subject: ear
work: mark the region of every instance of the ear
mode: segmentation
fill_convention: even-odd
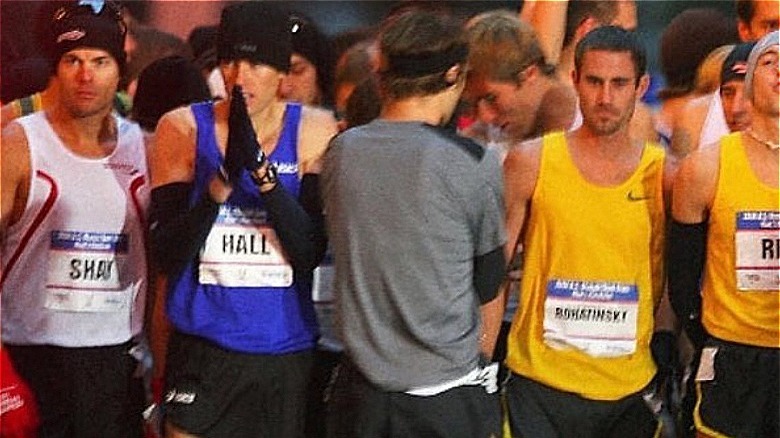
[[[644,96],[648,89],[650,84],[650,78],[648,74],[644,74],[640,79],[637,88],[637,100],[639,100]]]
[[[523,84],[527,82],[534,82],[540,74],[540,70],[536,63],[527,67],[521,71],[517,75],[517,81],[518,85]]]
[[[571,74],[572,83],[576,85],[577,84],[579,79],[579,75],[577,69],[575,68],[571,71],[570,76]]]
[[[449,85],[453,85],[457,83],[461,78],[461,73],[464,71],[461,64],[455,64],[447,70],[444,76],[445,81]]]

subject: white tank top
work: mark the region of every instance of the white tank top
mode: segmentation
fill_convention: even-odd
[[[714,143],[720,140],[724,136],[730,133],[730,131],[724,115],[720,93],[716,91],[710,100],[708,111],[699,137],[698,147],[700,147]]]
[[[48,344],[65,347],[107,346],[123,343],[141,331],[147,282],[145,251],[146,214],[149,201],[149,183],[142,132],[137,125],[116,116],[118,143],[114,151],[105,158],[91,159],[78,156],[65,147],[48,122],[43,111],[17,120],[25,131],[30,151],[31,176],[28,200],[20,220],[8,229],[1,253],[2,277],[2,338],[4,343],[19,345]]]

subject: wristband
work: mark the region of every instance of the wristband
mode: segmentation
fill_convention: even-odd
[[[273,163],[269,163],[264,174],[259,176],[256,171],[250,173],[251,178],[254,183],[258,188],[265,185],[276,184],[278,181],[278,177],[276,168]]]
[[[230,181],[229,175],[224,165],[220,165],[218,168],[218,176],[222,182],[227,183],[231,182]]]

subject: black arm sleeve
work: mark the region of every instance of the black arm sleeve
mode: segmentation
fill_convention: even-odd
[[[193,206],[189,208],[189,199],[193,184],[187,183],[172,183],[153,189],[151,195],[151,216],[150,239],[152,253],[161,270],[170,275],[175,275],[195,257],[203,244],[219,211],[219,206],[207,193]]]
[[[700,346],[707,337],[700,320],[701,305],[700,282],[704,266],[707,234],[707,223],[685,224],[672,220],[669,228],[667,248],[667,265],[669,296],[672,307],[694,344]]]
[[[306,174],[302,177],[299,199],[300,203],[311,219],[313,224],[313,232],[311,237],[314,246],[315,266],[320,264],[324,257],[327,247],[327,234],[325,228],[324,209],[323,209],[321,193],[320,191],[319,174]]]
[[[313,174],[305,174],[302,180],[300,191],[300,202],[296,200],[278,183],[271,191],[262,194],[271,221],[286,254],[293,268],[300,271],[312,271],[323,258],[326,240],[322,217],[321,202],[319,197],[318,176]]]
[[[480,304],[485,304],[495,299],[498,294],[499,288],[505,277],[506,271],[505,272],[506,264],[503,248],[500,247],[484,255],[476,257],[474,261],[474,268],[473,283],[480,300]]]

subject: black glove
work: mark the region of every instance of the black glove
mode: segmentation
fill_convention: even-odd
[[[224,162],[224,167],[229,180],[236,180],[240,178],[242,170],[246,169],[251,172],[262,166],[265,162],[266,158],[258,141],[247,112],[246,106],[241,87],[236,84],[231,93],[231,99],[228,123],[228,136]]]
[[[703,348],[706,341],[708,340],[709,336],[702,324],[700,316],[694,315],[690,315],[687,320],[683,321],[683,326],[686,334],[697,352]]]
[[[658,331],[653,334],[650,345],[652,357],[657,366],[659,375],[665,377],[671,375],[677,370],[678,364],[678,358],[677,337],[670,331]]]

